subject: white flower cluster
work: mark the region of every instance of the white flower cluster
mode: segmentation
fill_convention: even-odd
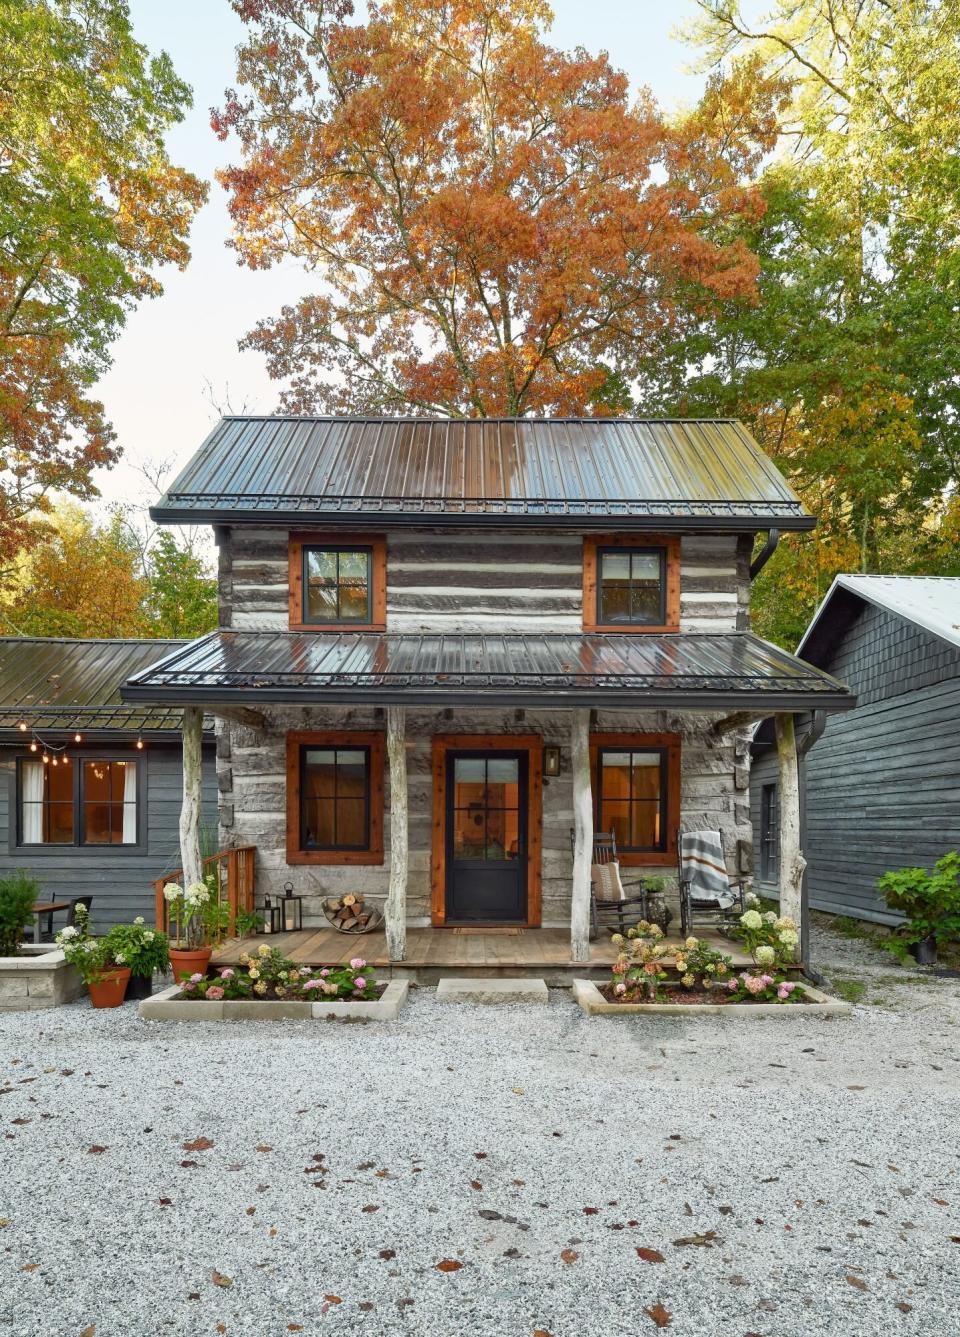
[[[210,893],[208,887],[202,882],[196,882],[187,886],[184,892],[184,900],[187,906],[198,906],[207,903],[210,898]]]

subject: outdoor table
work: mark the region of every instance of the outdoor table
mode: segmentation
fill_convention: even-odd
[[[46,915],[50,917],[51,930],[52,932],[52,916],[55,912],[70,910],[70,901],[61,901],[59,902],[36,902],[32,910],[35,917],[34,936],[35,943],[39,943],[41,939],[41,918]]]

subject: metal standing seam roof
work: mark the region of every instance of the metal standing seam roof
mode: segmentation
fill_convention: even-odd
[[[814,641],[837,591],[844,590],[866,601],[895,614],[948,643],[960,647],[960,578],[855,574],[837,576],[815,614],[798,647],[798,655]]]
[[[0,637],[0,733],[21,736],[18,726],[21,721],[36,730],[132,733],[175,732],[181,729],[182,709],[162,705],[126,704],[121,701],[120,687],[128,676],[141,673],[158,660],[190,644],[181,640],[68,639],[62,638]]]
[[[575,419],[448,419],[233,416],[223,418],[150,513],[158,521],[187,523],[321,520],[333,523],[391,520],[394,524],[494,521],[515,525],[532,524],[720,529],[811,529],[815,521],[743,425],[733,420]]]
[[[227,702],[316,704],[348,701],[383,704],[536,704],[707,709],[847,709],[855,700],[842,683],[750,633],[638,635],[534,634],[530,635],[317,633],[219,631],[200,639],[131,678],[123,687],[124,700],[175,703]]]

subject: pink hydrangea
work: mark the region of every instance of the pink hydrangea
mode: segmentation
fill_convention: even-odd
[[[733,977],[727,981],[726,986],[729,991],[736,991],[737,987],[737,982]]]
[[[310,979],[305,982],[303,986],[304,991],[313,989],[317,989],[321,987],[321,981],[318,979]]]
[[[228,979],[233,978],[234,974],[234,970],[228,967],[221,970],[221,979]]]
[[[619,981],[614,987],[614,993],[620,995],[625,994],[627,987],[623,981]]]
[[[329,968],[323,968],[320,972],[321,977],[325,977],[324,978],[330,974]]]
[[[796,987],[796,983],[786,982],[782,982],[779,986],[777,992],[778,997],[780,1000],[784,1000],[788,998]]]
[[[356,970],[360,970],[364,968],[365,964],[365,959],[359,957],[351,959],[350,964],[351,969]]]
[[[190,983],[199,983],[204,979],[204,975],[201,973],[195,973],[190,976]]]
[[[760,976],[747,976],[744,982],[746,988],[751,995],[756,995],[763,990],[765,986],[764,981],[764,977]]]
[[[208,999],[219,1000],[223,998],[225,992],[223,988],[218,986],[212,986],[206,990],[206,996]]]
[[[618,959],[611,968],[613,973],[618,974],[624,974],[627,968],[627,964],[626,960]]]
[[[356,976],[354,980],[354,988],[357,990],[363,990],[366,986],[366,979],[362,976]]]

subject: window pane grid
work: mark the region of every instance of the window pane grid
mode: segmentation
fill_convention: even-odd
[[[138,843],[138,774],[136,761],[83,759],[74,766],[69,759],[60,759],[58,765],[26,759],[21,762],[18,773],[20,822],[20,844],[28,845],[129,845]]]
[[[624,549],[602,549],[598,551],[597,614],[599,625],[663,625],[666,619],[665,594],[666,549],[662,548]]]
[[[630,853],[658,852],[666,849],[665,799],[666,755],[664,749],[610,749],[598,750],[598,829],[603,832],[614,831],[618,849]]]
[[[362,623],[371,621],[370,599],[372,548],[303,548],[303,579],[305,602],[305,620],[313,623],[352,622]]]
[[[305,747],[301,753],[301,845],[302,849],[363,850],[369,845],[369,748],[321,749]]]
[[[514,758],[479,758],[457,757],[454,762],[454,802],[453,807],[454,857],[461,860],[500,861],[517,858],[519,853],[520,823],[519,762]]]

